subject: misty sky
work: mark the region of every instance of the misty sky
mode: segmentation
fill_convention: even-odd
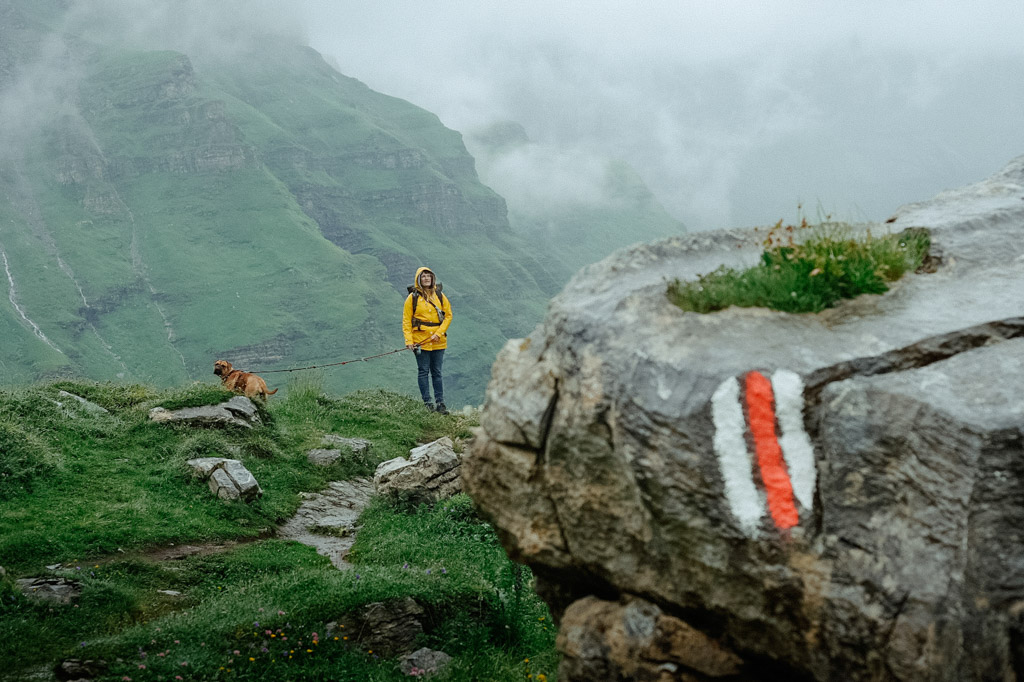
[[[988,176],[1024,151],[1024,1],[1012,0],[971,2],[875,0],[852,2],[718,0],[714,1],[646,0],[631,3],[596,0],[422,1],[402,0],[304,0],[309,41],[347,75],[437,113],[446,125],[469,135],[499,121],[522,123],[533,144],[505,163],[480,169],[486,180],[509,199],[510,205],[590,196],[603,158],[623,158],[635,167],[665,206],[693,230],[753,225],[796,219],[798,202],[814,218],[819,206],[843,220],[884,219],[897,207]]]

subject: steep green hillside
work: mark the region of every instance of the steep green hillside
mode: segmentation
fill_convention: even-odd
[[[479,402],[494,354],[507,337],[528,333],[566,274],[548,272],[509,225],[503,199],[481,184],[459,135],[423,109],[375,92],[330,68],[314,51],[270,38],[222,59],[96,43],[57,31],[60,3],[19,0],[2,5],[0,64],[10,134],[0,158],[0,291],[0,384],[66,375],[151,381],[165,386],[208,377],[218,357],[249,369],[274,369],[362,357],[402,346],[399,310],[416,266],[431,265],[445,285],[455,311],[447,364],[449,403]],[[415,391],[411,356],[400,355],[327,372],[328,388],[340,391],[373,384]]]

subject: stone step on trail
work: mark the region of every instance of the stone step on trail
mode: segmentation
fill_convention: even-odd
[[[278,537],[289,539],[314,547],[318,553],[329,558],[334,566],[340,569],[346,569],[350,567],[345,558],[355,539],[355,525],[360,514],[367,505],[374,490],[372,481],[365,479],[355,479],[347,481],[333,481],[320,493],[303,493],[304,500],[294,516],[278,528]]]

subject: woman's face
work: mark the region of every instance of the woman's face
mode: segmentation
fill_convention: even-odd
[[[432,287],[434,279],[433,273],[427,272],[422,273],[420,278],[421,286],[428,287]]]

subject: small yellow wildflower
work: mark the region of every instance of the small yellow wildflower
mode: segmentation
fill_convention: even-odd
[[[307,649],[306,652],[308,653],[312,653],[313,650],[311,649]]]
[[[255,658],[254,657],[250,657],[249,660],[250,662],[254,662],[255,660]]]

